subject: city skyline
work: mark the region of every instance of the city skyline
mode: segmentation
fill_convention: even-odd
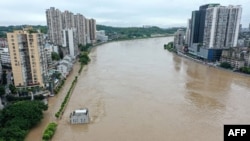
[[[12,0],[10,1],[3,1],[0,6],[2,15],[0,26],[15,25],[29,24],[34,25],[46,25],[46,15],[43,13],[50,7],[55,7],[63,11],[68,10],[74,13],[79,13],[83,15],[87,18],[92,18],[96,19],[96,23],[111,26],[117,26],[126,27],[148,25],[153,25],[161,27],[187,26],[187,20],[191,15],[191,11],[196,10],[200,6],[209,3],[218,3],[224,6],[233,5],[241,5],[243,10],[242,13],[241,23],[244,27],[248,27],[250,22],[250,10],[247,8],[248,0],[237,0],[239,1],[231,0],[206,0],[194,1],[196,0],[188,1],[179,0],[169,1],[163,0],[145,1],[139,0],[135,1],[125,0],[116,1],[110,0],[106,0],[102,1],[98,0],[86,1],[82,1],[78,0],[74,2],[67,0],[55,0],[51,1],[47,0],[40,0],[32,1],[24,0],[22,1]]]

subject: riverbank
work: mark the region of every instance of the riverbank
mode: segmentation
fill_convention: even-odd
[[[46,111],[48,112],[43,114],[45,114],[44,120],[41,121],[43,122],[33,129],[31,129],[37,132],[32,133],[32,132],[28,134],[26,138],[27,141],[31,140],[32,141],[32,137],[36,134],[37,134],[36,137],[40,137],[40,139],[42,138],[44,129],[45,130],[46,125],[52,122],[59,123],[60,120],[62,115],[63,115],[64,111],[67,107],[68,102],[74,90],[75,86],[77,82],[77,78],[81,75],[81,71],[83,70],[90,60],[89,61],[89,58],[86,63],[86,58],[87,60],[88,56],[88,53],[95,47],[90,47],[86,53],[85,51],[86,54],[83,55],[83,57],[87,57],[83,60],[81,60],[82,54],[79,57],[74,65],[72,70],[64,83],[64,85],[60,90],[56,97],[51,98],[51,97],[48,99],[52,99],[54,98],[56,105],[51,108],[50,107],[53,106],[49,104],[55,104],[50,102],[49,101],[48,105],[50,110]],[[56,119],[51,117],[53,115],[55,115]],[[56,109],[55,108],[56,107],[60,110],[56,111],[55,112]],[[81,52],[83,53],[85,52],[83,51]],[[71,79],[75,78],[74,79],[74,80]],[[48,116],[49,113],[49,118]],[[79,58],[79,62],[78,60]]]
[[[78,72],[80,68],[80,63],[77,61],[73,66],[73,68],[70,74],[67,78],[63,87],[61,88],[59,93],[53,97],[49,97],[48,102],[48,110],[44,112],[44,117],[40,123],[32,129],[30,131],[26,137],[25,141],[29,141],[40,140],[42,139],[43,133],[47,125],[51,122],[56,122],[58,121],[56,117],[55,118],[55,114],[61,106],[61,104],[63,101],[70,87],[72,82],[75,78],[75,76],[78,76]]]
[[[141,38],[137,38],[123,39],[114,40],[110,40],[106,42],[102,42],[94,44],[93,47],[99,46],[105,44],[115,42],[124,41],[141,40],[145,39],[158,38],[168,37],[172,37],[174,35],[163,35],[161,36],[147,37]]]
[[[230,69],[226,69],[219,66],[217,65],[219,64],[214,63],[210,63],[197,59],[196,59],[192,57],[187,55],[180,52],[174,53],[175,52],[171,52],[175,54],[173,55],[178,55],[178,56],[186,58],[200,64],[205,65],[209,67],[211,67],[225,71],[235,74],[241,75],[244,76],[248,76],[249,78],[250,74],[248,74],[240,72],[235,71]]]

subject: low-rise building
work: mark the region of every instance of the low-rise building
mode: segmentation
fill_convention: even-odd
[[[5,48],[0,48],[0,57],[2,66],[11,67],[10,53],[9,52],[8,48],[4,47]]]
[[[73,124],[81,124],[88,123],[90,122],[89,113],[88,109],[83,109],[81,110],[77,110],[73,111],[70,115],[70,123]]]
[[[0,38],[0,47],[4,48],[8,48],[8,45],[7,38]]]
[[[60,63],[57,67],[57,69],[61,74],[64,78],[66,78],[71,70],[70,66],[66,63]]]
[[[108,36],[105,35],[105,31],[103,30],[99,30],[101,31],[96,31],[96,40],[102,42],[107,42],[108,40]]]
[[[74,60],[71,56],[67,55],[59,62],[59,65],[57,67],[57,71],[60,72],[63,77],[66,78],[72,69],[73,67]]]
[[[220,62],[226,62],[230,64],[234,69],[238,69],[245,66],[249,66],[250,62],[249,63],[250,57],[249,52],[250,50],[248,48],[236,47],[234,48],[226,49],[222,51],[222,56],[221,54]]]

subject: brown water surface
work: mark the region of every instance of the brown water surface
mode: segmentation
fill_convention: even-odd
[[[66,110],[55,134],[52,141],[155,141],[223,141],[223,124],[250,124],[250,77],[245,76],[217,69],[193,62],[184,58],[174,55],[163,49],[163,45],[174,39],[171,37],[164,38],[159,38],[117,42],[110,43],[97,47],[91,54],[91,62],[86,69],[82,72]],[[69,125],[69,118],[70,112],[81,107],[85,107],[89,108],[92,123],[83,125]]]

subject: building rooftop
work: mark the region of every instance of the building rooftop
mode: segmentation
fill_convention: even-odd
[[[74,112],[77,114],[81,114],[82,113],[86,114],[87,113],[87,109],[82,109],[84,110],[75,110]]]

